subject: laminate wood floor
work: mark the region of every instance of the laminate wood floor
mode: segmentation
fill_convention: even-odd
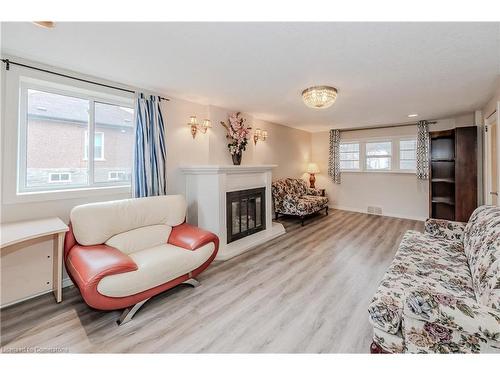
[[[286,353],[312,352],[317,353],[367,353],[371,342],[371,328],[367,316],[367,307],[406,229],[423,230],[423,222],[336,210],[332,210],[328,216],[319,215],[310,219],[303,228],[293,217],[280,219],[287,229],[286,234],[226,262],[215,263],[199,276],[200,286],[196,288],[181,286],[157,296],[145,304],[130,323],[120,327],[115,322],[120,315],[120,311],[104,312],[94,310],[85,305],[75,287],[64,288],[62,304],[55,303],[51,293],[1,310],[1,349],[30,347],[54,349],[71,352],[147,352]]]

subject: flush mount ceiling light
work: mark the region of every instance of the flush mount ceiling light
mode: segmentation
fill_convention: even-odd
[[[418,114],[409,114],[408,116],[409,118],[418,117]]]
[[[304,103],[309,107],[314,108],[327,108],[334,104],[337,97],[337,89],[333,87],[327,86],[314,86],[303,90],[302,95]]]
[[[34,24],[41,27],[49,29],[51,29],[55,27],[55,23],[52,21],[33,21]]]

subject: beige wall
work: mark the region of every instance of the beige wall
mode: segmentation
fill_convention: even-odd
[[[484,118],[488,118],[497,108],[497,103],[500,102],[500,76],[497,81],[497,87],[495,92],[491,98],[482,109],[481,111]]]
[[[321,172],[317,177],[317,186],[325,188],[330,199],[331,206],[354,211],[366,212],[368,206],[376,206],[381,207],[384,215],[391,216],[417,219],[422,220],[428,217],[428,181],[418,180],[414,174],[396,173],[364,172],[360,173],[352,172],[342,172],[342,183],[338,185],[331,182],[327,175],[327,169],[329,146],[329,136],[328,132],[313,133],[312,140],[312,160],[318,163]],[[403,127],[342,132],[342,139],[358,139],[390,136],[411,136],[416,135],[416,126],[406,126]],[[455,118],[439,120],[437,124],[431,126],[431,131],[448,129],[458,126],[472,125],[474,121],[473,113]]]

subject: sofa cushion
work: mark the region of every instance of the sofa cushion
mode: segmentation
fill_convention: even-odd
[[[207,261],[213,253],[215,249],[215,243],[211,242],[194,251],[188,250],[169,244],[165,244],[136,252],[129,255],[131,259],[135,262],[138,268],[136,271],[128,272],[104,277],[99,283],[97,287],[98,292],[109,297],[125,297],[139,293],[165,283],[193,271]]]
[[[116,235],[107,240],[105,244],[120,250],[124,253],[128,254],[145,249],[161,245],[167,243],[170,234],[172,230],[170,226],[163,224],[158,224],[135,229],[122,233]]]
[[[475,292],[477,301],[488,306],[496,308],[500,308],[500,207],[494,206],[482,206],[474,211],[465,229],[464,238],[464,247],[468,260],[473,279]]]
[[[75,207],[71,212],[70,216],[76,241],[80,244],[85,246],[103,244],[110,238],[117,234],[129,231],[141,227],[160,224],[165,224],[172,227],[180,224],[185,220],[186,204],[184,197],[180,195],[170,195],[133,199],[129,199],[106,202],[102,202],[82,205]]]
[[[327,206],[328,200],[326,197],[318,196],[314,196],[304,195],[306,196],[301,196],[298,200],[297,206],[297,210],[305,214],[312,213],[317,211]]]
[[[427,287],[431,289],[459,297],[474,297],[474,293],[471,274],[468,268],[464,251],[460,243],[433,237],[429,235],[414,231],[406,231],[393,261],[386,273],[369,307],[369,318],[374,326],[385,331],[393,334],[397,333],[400,327],[402,311],[404,302],[403,297],[404,291],[411,287]]]

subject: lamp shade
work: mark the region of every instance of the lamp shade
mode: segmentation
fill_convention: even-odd
[[[320,173],[320,171],[318,165],[315,163],[309,163],[307,169],[306,173],[313,174]]]

